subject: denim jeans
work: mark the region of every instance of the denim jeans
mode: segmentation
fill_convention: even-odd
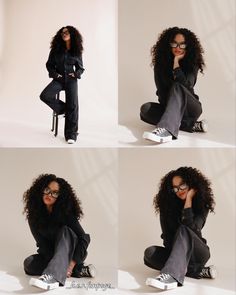
[[[192,128],[202,112],[201,104],[197,98],[185,87],[178,82],[174,82],[170,90],[166,106],[160,105],[162,104],[152,102],[146,103],[141,106],[140,115],[141,120],[147,123],[166,129],[171,133],[174,138],[177,138],[178,136],[179,129],[190,132],[192,131]]]
[[[54,111],[58,114],[65,114],[65,120],[64,135],[66,140],[71,139],[77,140],[78,128],[78,114],[79,110],[78,95],[78,88],[77,81],[74,77],[66,80],[54,80],[50,83],[45,88],[40,95],[40,99],[44,102]],[[56,99],[56,94],[65,89],[65,102]]]
[[[178,281],[179,285],[183,285],[185,275],[194,278],[199,278],[199,274],[206,263],[210,259],[210,254],[209,247],[201,240],[197,234],[188,227],[184,225],[181,225],[176,233],[175,238],[172,249],[167,249],[163,247],[156,246],[152,246],[147,248],[144,253],[144,263],[150,267],[161,271],[161,273],[168,273]]]
[[[67,269],[71,260],[75,260],[77,264],[77,268],[83,265],[83,262],[87,256],[87,252],[82,245],[78,245],[77,235],[67,226],[63,226],[58,233],[55,243],[55,247],[53,255],[51,257],[45,256],[41,254],[35,254],[28,257],[24,260],[24,267],[25,273],[29,275],[33,275],[52,274],[55,279],[61,284],[59,285],[64,285],[66,279],[67,273]]]

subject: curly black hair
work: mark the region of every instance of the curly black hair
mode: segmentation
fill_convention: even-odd
[[[39,227],[44,225],[47,223],[48,213],[45,205],[43,201],[43,191],[53,180],[59,184],[59,195],[56,201],[53,206],[52,215],[56,223],[60,224],[64,224],[65,220],[70,216],[74,216],[79,220],[83,215],[83,213],[81,205],[81,201],[76,197],[76,193],[68,182],[62,178],[60,178],[53,174],[41,174],[34,180],[31,186],[23,195],[23,199],[24,207],[23,214],[26,214],[26,217],[30,223]]]
[[[182,178],[185,183],[191,188],[196,189],[196,194],[193,199],[192,208],[194,213],[201,213],[207,209],[211,212],[214,212],[215,203],[210,181],[198,170],[196,168],[188,167],[181,167],[176,170],[173,170],[166,174],[161,180],[158,192],[154,198],[153,203],[156,213],[160,212],[164,215],[173,210],[174,211],[179,205],[182,201],[176,196],[172,189],[172,180],[174,176],[178,176]]]
[[[168,73],[171,73],[173,65],[173,61],[174,57],[171,50],[170,44],[174,39],[177,34],[182,34],[185,38],[186,45],[187,45],[185,57],[180,60],[180,66],[183,68],[184,72],[188,73],[193,71],[197,68],[202,73],[205,66],[203,55],[204,51],[201,45],[199,40],[195,34],[186,28],[172,27],[167,29],[166,29],[160,34],[158,39],[155,45],[151,48],[152,64],[156,70],[158,70],[163,73],[167,73],[167,70],[169,70]]]
[[[75,27],[67,25],[66,27],[62,27],[56,34],[52,39],[50,48],[53,50],[58,51],[64,51],[66,48],[66,44],[64,40],[62,38],[61,34],[64,28],[67,28],[70,34],[71,46],[70,51],[73,56],[81,56],[83,51],[83,40],[82,36],[78,30]]]

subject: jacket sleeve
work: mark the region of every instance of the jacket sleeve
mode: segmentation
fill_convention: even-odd
[[[90,235],[86,233],[85,232],[79,222],[76,217],[70,217],[69,216],[67,225],[70,227],[77,236],[78,238],[78,243],[75,249],[75,251],[73,257],[77,262],[78,263],[82,263],[85,259],[87,255],[87,249],[90,242]]]
[[[38,230],[36,229],[34,225],[29,222],[29,226],[32,234],[36,242],[36,245],[38,248],[37,252],[42,255],[46,256],[50,255],[51,248],[50,244],[46,238],[42,236]]]
[[[56,66],[55,55],[52,50],[51,50],[49,54],[49,55],[48,59],[46,63],[46,67],[48,71],[50,79],[51,78],[56,79],[58,76],[58,74],[56,70]]]
[[[198,215],[194,215],[192,208],[184,208],[182,212],[182,217],[181,219],[182,223],[192,229],[196,234],[201,235],[201,230],[203,227],[206,221],[206,220],[209,210],[205,209],[203,213]]]
[[[75,65],[76,72],[76,76],[79,80],[80,79],[82,74],[84,71],[82,57],[81,55],[77,60],[76,64]]]
[[[161,237],[163,240],[163,245],[167,248],[171,249],[175,233],[171,228],[166,221],[166,219],[162,213],[160,213],[160,223],[162,231]]]
[[[193,72],[189,73],[186,75],[181,68],[182,67],[178,67],[173,70],[173,76],[175,81],[178,82],[184,86],[191,91],[192,91],[193,88],[195,84],[197,79],[198,70],[196,67]]]

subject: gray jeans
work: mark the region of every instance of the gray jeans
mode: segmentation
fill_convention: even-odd
[[[209,247],[202,240],[199,236],[188,227],[184,225],[181,225],[176,233],[175,238],[172,249],[167,249],[163,247],[156,246],[152,246],[147,248],[144,253],[144,263],[150,267],[161,271],[161,273],[167,273],[169,274],[178,281],[179,285],[183,285],[185,275],[194,278],[199,278],[199,274],[206,263],[210,259],[210,254]]]
[[[67,269],[69,264],[72,259],[78,242],[76,234],[67,226],[63,226],[59,232],[57,236],[55,244],[55,248],[53,256],[49,258],[47,258],[40,254],[35,254],[28,257],[24,260],[24,269],[27,275],[33,275],[52,274],[55,279],[62,285],[64,286],[67,275]],[[85,252],[84,259],[85,259],[87,255]],[[82,263],[82,261],[79,262]]]
[[[166,129],[171,133],[174,138],[177,138],[178,136],[179,129],[186,131],[191,132],[194,124],[202,113],[202,109],[201,104],[197,98],[185,87],[178,82],[174,82],[170,90],[169,95],[167,99],[167,103],[165,107],[161,104],[152,102],[146,103],[141,106],[140,113],[141,120],[145,121],[147,123]]]

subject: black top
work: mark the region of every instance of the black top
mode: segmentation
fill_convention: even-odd
[[[82,74],[84,71],[82,59],[82,56],[72,56],[70,52],[70,51],[65,50],[63,53],[63,51],[57,52],[55,50],[51,50],[49,54],[48,60],[46,64],[46,67],[49,73],[49,77],[55,79],[59,80],[62,79],[71,78],[71,77],[67,75],[70,73],[74,73],[76,78],[80,79]],[[63,77],[58,79],[58,75],[60,75]]]
[[[172,85],[174,82],[178,82],[188,90],[198,99],[199,99],[197,95],[194,93],[194,89],[193,88],[197,80],[198,68],[195,68],[195,70],[189,73],[185,73],[181,68],[181,67],[176,68],[170,73],[169,78],[167,78],[163,75],[159,73],[160,71],[156,68],[158,67],[154,67],[154,78],[156,86],[157,89],[156,94],[159,98],[160,105],[161,104],[165,106],[168,100],[168,96]]]
[[[175,214],[171,213],[170,212],[170,216],[164,217],[162,213],[160,211],[160,220],[162,231],[161,239],[162,238],[163,239],[163,243],[165,247],[171,249],[174,239],[176,232],[181,224],[186,226],[190,228],[192,230],[201,238],[204,243],[206,243],[206,239],[202,238],[201,230],[203,227],[205,223],[209,210],[205,209],[203,213],[199,214],[194,214],[194,212],[192,208],[183,208],[179,207],[175,209]]]
[[[90,242],[90,235],[85,233],[85,232],[79,222],[75,216],[69,216],[64,223],[65,224],[57,224],[49,214],[47,222],[47,225],[43,227],[37,228],[32,224],[29,221],[29,226],[32,234],[36,242],[36,245],[38,248],[37,252],[42,255],[46,257],[50,257],[53,255],[56,238],[57,235],[60,229],[63,225],[65,225],[72,229],[73,231],[77,236],[78,240],[78,245],[76,246],[82,247],[85,252]]]

